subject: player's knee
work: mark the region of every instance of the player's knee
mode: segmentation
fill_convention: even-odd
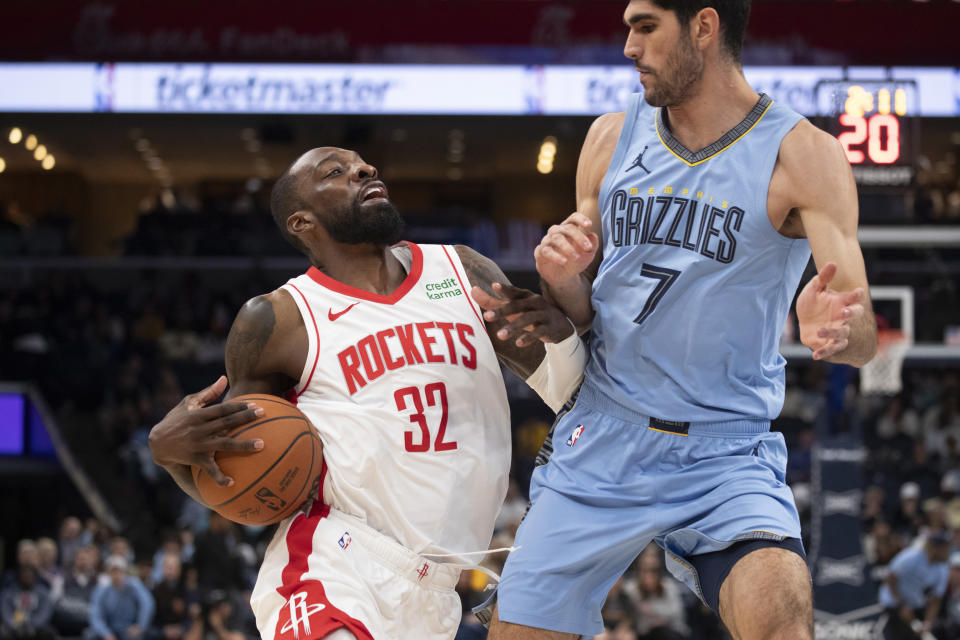
[[[737,563],[724,582],[720,594],[720,615],[736,640],[813,640],[813,617],[812,590],[809,572],[804,561],[799,555],[782,549],[764,548],[748,554]]]

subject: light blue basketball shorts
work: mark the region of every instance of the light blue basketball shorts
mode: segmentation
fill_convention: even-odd
[[[722,550],[739,541],[800,538],[800,523],[791,490],[785,483],[787,453],[782,434],[769,431],[769,420],[747,420],[713,423],[675,423],[640,415],[618,405],[585,383],[573,408],[558,420],[553,433],[553,451],[548,463],[535,469],[530,487],[531,507],[518,532],[514,551],[508,558],[498,590],[498,616],[506,622],[591,637],[604,631],[600,610],[612,585],[652,539],[666,551],[667,569],[704,599],[697,573],[686,557]]]

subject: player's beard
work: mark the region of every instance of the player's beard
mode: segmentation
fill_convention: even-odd
[[[395,206],[390,201],[380,203],[364,205],[360,202],[355,202],[349,207],[328,217],[322,223],[331,239],[341,244],[365,244],[392,245],[399,241],[404,230],[404,222]]]
[[[657,107],[673,107],[681,104],[691,95],[694,87],[703,75],[704,64],[702,56],[694,47],[689,34],[684,32],[680,37],[676,46],[668,58],[661,72],[653,72],[655,83],[649,89],[645,89],[644,98],[649,105]]]

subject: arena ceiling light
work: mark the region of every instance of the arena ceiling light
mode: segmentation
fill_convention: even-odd
[[[22,130],[18,127],[12,127],[9,133],[8,139],[11,144],[18,144],[22,140],[23,136]]]
[[[38,161],[42,161],[47,155],[47,149],[45,145],[39,144],[34,151],[34,158]]]
[[[557,150],[557,139],[553,136],[547,136],[544,140],[541,146],[538,158],[537,167],[538,172],[542,174],[548,174],[552,172],[554,167],[554,160]]]
[[[26,137],[25,146],[29,151],[33,151],[38,145],[38,140],[36,136],[31,134]]]
[[[0,173],[4,172],[6,168],[6,164],[5,160],[1,157],[0,158]]]
[[[55,164],[55,158],[52,154],[48,154],[42,159],[41,165],[44,170],[50,170],[54,168]]]

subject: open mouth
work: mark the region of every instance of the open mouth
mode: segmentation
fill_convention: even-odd
[[[377,199],[386,199],[388,195],[385,186],[380,182],[374,182],[364,188],[360,195],[361,202],[366,202]]]

